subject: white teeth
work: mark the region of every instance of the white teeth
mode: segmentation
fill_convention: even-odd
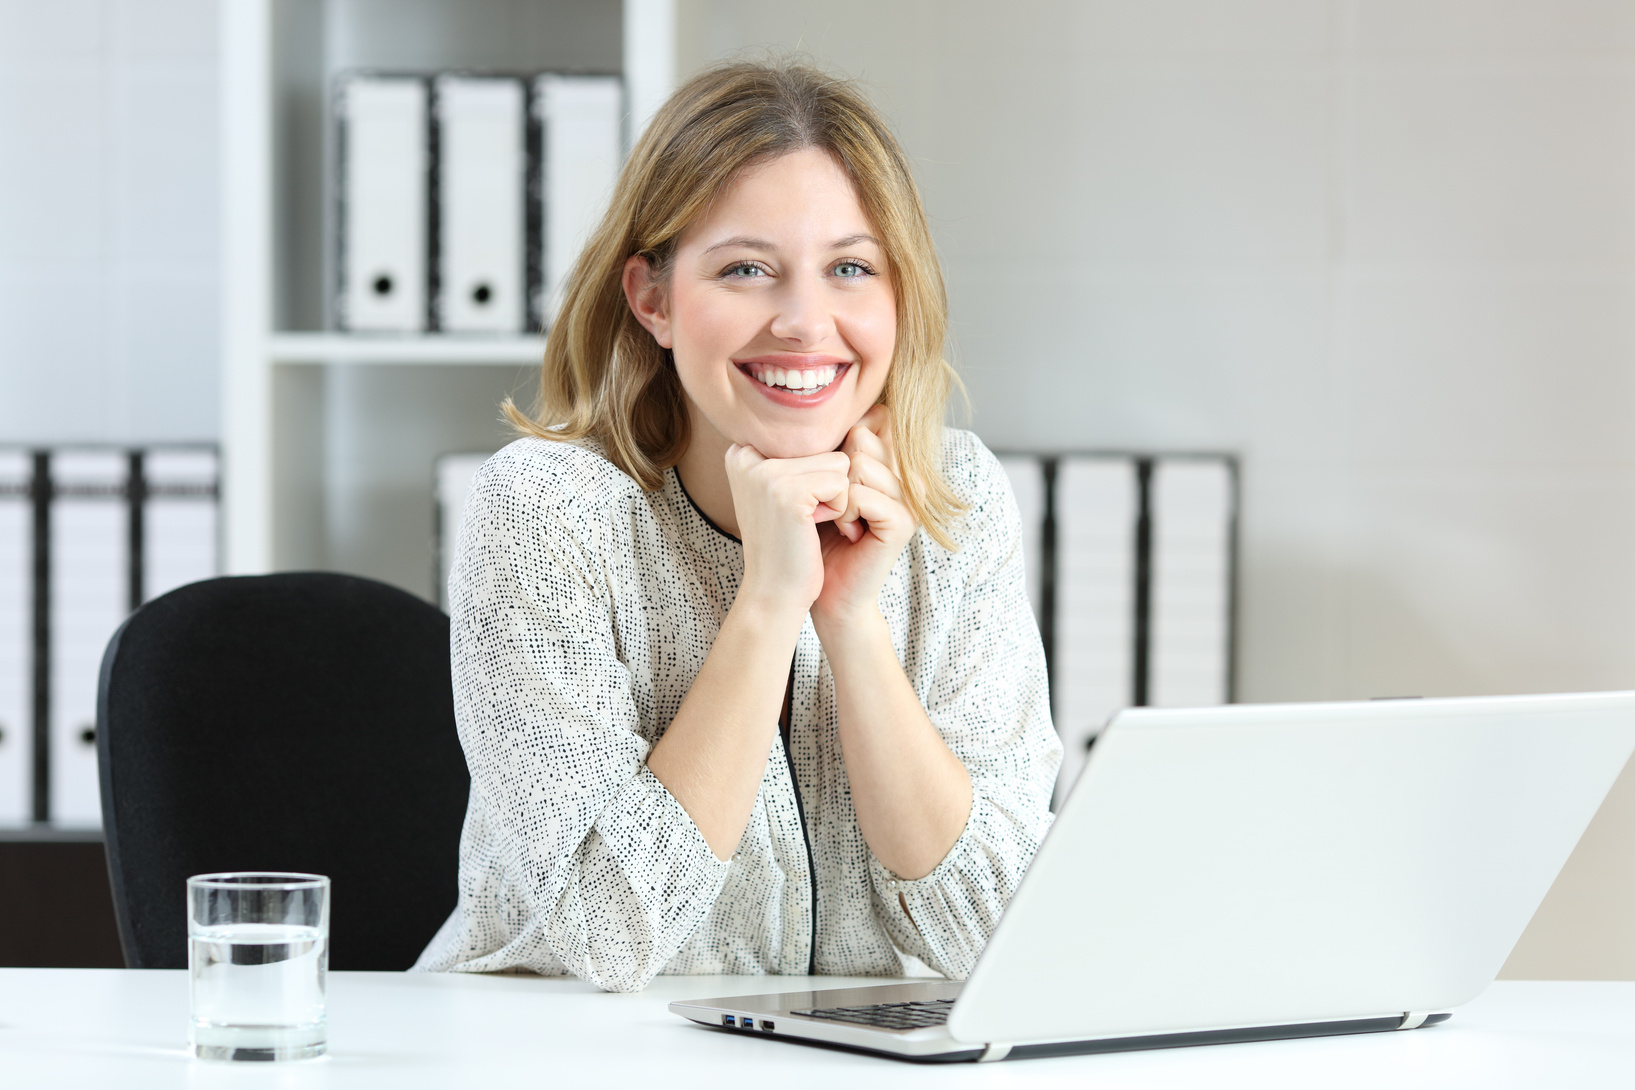
[[[772,386],[783,386],[791,390],[814,390],[825,387],[833,381],[838,373],[838,367],[832,365],[809,370],[784,369],[769,367],[752,370],[751,374],[765,385]]]

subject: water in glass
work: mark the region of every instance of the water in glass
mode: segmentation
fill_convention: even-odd
[[[189,926],[189,963],[192,1004],[191,1037],[195,1054],[201,1058],[236,1060],[284,1060],[316,1057],[326,1050],[327,887],[317,891],[266,888],[271,876],[202,876],[191,881],[195,910]]]

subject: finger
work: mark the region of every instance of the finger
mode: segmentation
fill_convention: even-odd
[[[863,484],[900,502],[903,498],[900,480],[890,467],[877,458],[865,453],[859,453],[852,458],[848,473],[848,479],[854,484]]]
[[[912,515],[903,504],[866,485],[854,485],[850,491],[849,497],[867,528],[867,532],[883,540],[889,540],[912,532],[915,526]]]
[[[836,524],[850,541],[855,542],[860,539],[863,528],[857,525],[860,515],[856,503],[855,490],[860,478],[849,465],[848,480],[849,488],[845,507],[836,520]],[[853,466],[857,458],[852,458]]]
[[[866,516],[860,513],[855,494],[856,485],[864,485],[885,496],[900,503],[903,499],[901,482],[888,466],[870,454],[859,452],[852,456],[847,477],[854,487],[854,495],[848,497],[848,507],[838,520],[840,524],[849,525]]]
[[[895,453],[891,422],[891,412],[888,406],[881,404],[876,404],[859,420],[859,425],[864,427],[880,439],[886,453],[881,460],[891,466],[895,466]]]
[[[842,453],[852,458],[861,453],[866,453],[883,462],[888,460],[885,444],[880,437],[866,427],[860,424],[850,430],[845,441],[840,449]]]
[[[735,467],[741,470],[746,469],[767,460],[753,446],[733,444],[727,450],[724,458],[725,464],[729,467]]]
[[[838,471],[842,474],[846,472],[849,462],[849,456],[839,450],[800,458],[774,460],[790,473],[827,472]]]
[[[875,434],[883,438],[890,434],[890,409],[883,403],[872,406],[859,421],[860,425],[865,427]]]
[[[834,520],[845,510],[851,482],[844,472],[837,472],[831,469],[789,476],[780,482],[782,495],[790,505],[812,513],[812,517],[818,522]]]

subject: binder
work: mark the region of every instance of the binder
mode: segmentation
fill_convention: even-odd
[[[1125,457],[1074,456],[1059,460],[1055,481],[1056,573],[1055,633],[1052,680],[1054,717],[1066,750],[1055,797],[1062,801],[1084,767],[1090,744],[1113,713],[1132,703],[1137,520],[1139,512],[1139,485],[1135,460]]]
[[[492,456],[492,452],[480,453],[458,453],[443,455],[436,460],[434,491],[438,532],[438,586],[439,604],[446,612],[449,608],[448,581],[468,493],[478,469]]]
[[[1152,471],[1150,502],[1153,520],[1149,702],[1156,706],[1180,707],[1219,704],[1229,700],[1232,547],[1235,492],[1232,465],[1223,459],[1158,459]]]
[[[568,275],[590,235],[606,211],[622,161],[623,87],[618,77],[548,74],[535,77],[531,108],[540,132],[539,189],[534,199],[540,204],[540,274],[531,307],[536,327],[549,326],[559,308]]]
[[[146,497],[143,516],[142,601],[150,600],[178,587],[219,574],[217,509],[218,459],[214,450],[174,448],[149,450],[143,461]]]
[[[437,245],[435,311],[438,327],[447,332],[519,333],[525,326],[525,228],[526,130],[524,86],[518,79],[445,75],[434,80],[434,113],[437,135]]]
[[[33,729],[32,668],[32,508],[28,492],[32,459],[23,451],[0,451],[0,827],[28,823],[32,814],[32,735]]]
[[[50,518],[51,563],[50,814],[52,824],[83,827],[100,825],[100,796],[95,748],[96,700],[100,663],[107,643],[127,614],[129,603],[129,512],[125,497],[128,457],[119,451],[67,451],[54,454],[51,461],[52,488],[56,494]]]
[[[1022,532],[1021,540],[1026,577],[1027,595],[1037,623],[1041,626],[1041,635],[1048,621],[1043,612],[1043,566],[1045,562],[1043,547],[1044,520],[1046,507],[1046,488],[1043,467],[1039,458],[1025,455],[1001,455],[998,459],[1008,478],[1020,512]]]
[[[428,136],[426,83],[419,78],[354,75],[341,79],[336,101],[340,171],[338,324],[342,330],[410,333],[423,331],[427,324]]]

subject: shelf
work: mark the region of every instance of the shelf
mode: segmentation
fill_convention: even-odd
[[[276,364],[380,364],[451,365],[538,364],[542,358],[544,341],[542,336],[468,336],[444,335],[393,336],[314,333],[285,333],[268,338],[265,351],[269,361]]]
[[[333,187],[339,153],[329,97],[340,73],[364,69],[422,74],[451,70],[507,72],[594,71],[624,78],[630,139],[675,86],[677,0],[220,0],[222,340],[223,567],[230,574],[312,569],[342,570],[384,580],[436,600],[433,466],[442,453],[495,450],[515,437],[498,408],[508,397],[527,404],[536,396],[544,336],[383,335],[335,333],[328,294],[337,282],[334,251],[337,209]]]
[[[73,826],[38,824],[14,825],[0,825],[0,844],[11,843],[54,843],[103,842],[103,831],[100,826]]]

